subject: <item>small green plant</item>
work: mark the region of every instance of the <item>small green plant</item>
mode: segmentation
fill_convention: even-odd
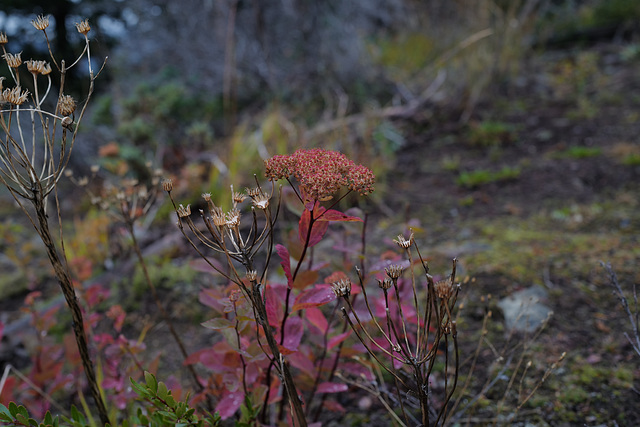
[[[136,416],[133,416],[126,425],[141,425],[157,427],[172,425],[181,426],[219,426],[221,419],[218,413],[213,415],[209,414],[203,417],[198,415],[193,407],[192,409],[188,403],[190,399],[188,394],[183,401],[178,401],[173,397],[172,393],[163,382],[159,382],[153,374],[145,371],[144,373],[145,383],[138,382],[131,378],[130,382],[134,392],[142,399],[150,404],[145,407],[145,412],[139,409]]]
[[[518,167],[510,167],[506,166],[496,172],[483,169],[467,172],[461,172],[456,181],[459,186],[471,189],[476,188],[489,183],[500,182],[505,182],[517,179],[521,173],[521,169]]]
[[[640,154],[636,153],[632,153],[627,155],[621,161],[623,165],[635,167],[640,165]]]
[[[602,149],[598,147],[572,146],[557,154],[557,158],[583,159],[594,157],[596,157],[602,154]]]
[[[468,141],[470,146],[482,148],[502,146],[509,144],[515,141],[516,137],[515,131],[512,125],[497,121],[483,121],[478,123],[473,123],[470,125]]]

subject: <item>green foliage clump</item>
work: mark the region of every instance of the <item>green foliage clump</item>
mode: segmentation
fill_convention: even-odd
[[[132,417],[131,424],[127,423],[126,426],[131,425],[164,426],[170,425],[181,426],[218,426],[220,423],[220,417],[217,413],[213,415],[209,414],[205,417],[201,417],[188,405],[189,396],[186,397],[184,401],[176,401],[171,392],[163,382],[158,382],[154,375],[145,371],[145,384],[140,383],[131,378],[130,381],[134,392],[141,398],[151,404],[151,407],[146,408],[146,414],[140,408],[136,416]]]
[[[478,147],[482,148],[487,147],[494,147],[508,144],[514,142],[516,137],[514,128],[510,124],[497,121],[483,121],[471,125],[469,132],[469,137],[468,142],[473,147]]]
[[[483,169],[460,173],[456,181],[459,186],[472,189],[489,183],[510,181],[518,178],[521,173],[521,169],[518,167],[512,167],[506,166],[498,171],[491,171]]]
[[[556,155],[560,158],[583,159],[600,156],[602,153],[602,149],[598,147],[572,146],[561,152]]]

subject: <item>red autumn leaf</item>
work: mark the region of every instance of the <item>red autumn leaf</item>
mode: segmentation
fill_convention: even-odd
[[[345,213],[335,210],[331,209],[325,211],[318,219],[318,221],[326,221],[349,222],[362,222],[364,221],[360,218],[353,216],[346,215]]]
[[[245,396],[243,391],[236,391],[234,392],[227,392],[223,398],[219,401],[216,407],[216,411],[218,411],[221,418],[223,420],[227,419],[233,415],[240,407],[244,401]]]
[[[290,289],[293,284],[292,273],[291,275],[290,256],[289,252],[287,248],[280,244],[276,245],[276,251],[280,257],[282,261],[281,262],[285,275],[287,279],[287,284]]]
[[[271,285],[267,285],[265,292],[265,305],[269,324],[274,327],[278,327],[284,314],[284,299]]]
[[[312,213],[307,209],[305,209],[299,221],[299,236],[300,242],[304,244],[307,243],[307,247],[312,247],[321,241],[328,228],[329,223],[326,221],[316,221],[311,225],[311,217]],[[325,208],[316,203],[313,210],[313,219],[318,218],[325,210]],[[311,226],[311,233],[309,230],[310,224]],[[306,242],[308,237],[308,243]]]
[[[284,330],[284,340],[281,346],[281,350],[285,355],[290,354],[297,351],[300,344],[304,329],[301,317],[288,317]]]
[[[346,409],[336,401],[334,400],[324,400],[322,407],[330,411],[343,413],[346,412]]]
[[[299,271],[293,284],[293,288],[301,290],[316,282],[318,278],[318,272],[314,270],[305,270],[303,271]]]
[[[329,349],[331,349],[343,342],[350,334],[351,333],[351,329],[350,329],[346,331],[329,339],[327,347]]]
[[[304,317],[307,322],[319,329],[320,332],[324,334],[328,328],[328,322],[322,311],[315,307],[308,307],[305,311]]]
[[[318,307],[336,299],[336,296],[330,285],[323,284],[319,284],[302,293],[295,299],[292,311],[296,311],[310,307]]]
[[[317,393],[332,393],[343,392],[347,390],[348,390],[348,386],[346,384],[342,383],[323,382],[319,384],[317,389]]]
[[[199,294],[199,300],[202,304],[212,308],[218,312],[222,314],[225,310],[225,299],[220,291],[216,288],[204,288]],[[228,302],[228,297],[226,299]]]

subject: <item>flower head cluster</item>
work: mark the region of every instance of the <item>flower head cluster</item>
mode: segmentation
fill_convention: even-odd
[[[314,200],[329,200],[343,186],[362,195],[372,193],[375,180],[373,172],[364,166],[356,164],[340,152],[319,149],[301,150],[291,155],[281,155],[275,156],[265,161],[266,177],[272,180],[294,177],[299,183],[301,188]]]

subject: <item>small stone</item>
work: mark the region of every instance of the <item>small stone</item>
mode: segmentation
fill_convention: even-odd
[[[507,330],[514,329],[521,332],[532,332],[542,325],[549,316],[553,314],[552,310],[541,302],[545,299],[547,295],[545,290],[539,286],[535,286],[516,292],[509,296],[500,300],[498,303],[499,308],[503,311]]]

